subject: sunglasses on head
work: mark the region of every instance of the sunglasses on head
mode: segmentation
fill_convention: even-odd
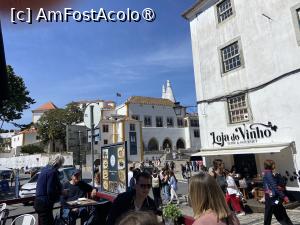
[[[153,186],[150,184],[139,184],[140,187],[144,189],[148,188],[149,189]]]

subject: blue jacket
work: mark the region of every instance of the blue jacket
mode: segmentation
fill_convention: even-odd
[[[36,198],[48,204],[53,204],[59,199],[61,192],[61,184],[59,178],[59,171],[55,168],[49,165],[47,165],[47,166],[43,168],[38,178],[36,190]]]
[[[278,198],[284,199],[285,195],[282,191],[277,188],[278,184],[276,183],[276,179],[275,179],[271,170],[265,170],[264,172],[263,183],[265,194],[269,197]]]
[[[175,177],[173,176],[171,176],[169,183],[169,184],[171,187],[172,188],[176,191],[177,189],[177,181]]]

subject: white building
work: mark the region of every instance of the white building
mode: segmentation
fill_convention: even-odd
[[[37,130],[34,126],[33,126],[28,129],[18,132],[15,133],[11,138],[12,151],[11,154],[14,155],[19,155],[21,150],[21,147],[27,145],[39,145],[44,148],[44,150],[48,153],[53,152],[51,144],[45,145],[43,145],[38,135]],[[32,122],[35,124],[41,117],[44,113],[50,110],[57,109],[57,105],[56,107],[53,102],[48,102],[34,110],[32,110]],[[62,150],[63,146],[59,143],[56,143],[56,148],[54,151],[58,152]]]
[[[33,145],[31,144],[40,145],[41,143],[41,141],[37,133],[37,130],[33,127],[29,128],[31,129],[27,129],[23,131],[18,132],[14,135],[11,138],[12,147],[12,151],[11,154],[17,156],[15,155],[19,155],[21,151],[21,147],[27,145]]]
[[[274,159],[277,164],[277,170],[288,178],[288,191],[300,191],[299,185],[300,169],[300,118],[299,114],[300,108],[300,75],[300,0],[276,0],[270,1],[253,0],[249,1],[239,0],[199,0],[182,15],[190,22],[193,56],[202,148],[200,155],[207,156],[205,161],[209,166],[214,158],[222,158],[228,168],[235,164],[238,170],[252,176],[263,171],[263,160],[268,159]]]
[[[166,88],[163,88],[162,98],[134,96],[130,97],[125,103],[113,108],[113,103],[107,107],[99,105],[102,112],[102,117],[98,127],[100,130],[100,139],[95,141],[95,146],[96,154],[100,153],[100,148],[105,145],[121,142],[127,142],[128,157],[130,161],[136,161],[157,159],[167,152],[176,154],[180,153],[184,153],[188,154],[199,151],[200,147],[200,141],[198,115],[194,114],[186,113],[185,108],[176,103],[170,83],[168,80]],[[175,113],[174,106],[182,110],[177,116]]]
[[[58,109],[57,106],[55,106],[52,102],[48,102],[46,103],[34,110],[32,110],[32,117],[33,115],[32,121],[33,123],[37,123],[37,122],[44,113],[50,110],[54,109]]]
[[[127,118],[129,118],[134,121],[138,121],[139,128],[142,134],[138,146],[140,146],[142,159],[151,160],[161,156],[166,152],[175,153],[189,153],[194,152],[200,149],[200,141],[198,115],[188,114],[183,106],[181,112],[176,115],[174,108],[180,106],[175,102],[175,98],[169,81],[167,81],[167,87],[163,86],[162,93],[162,98],[158,98],[135,96],[130,97],[125,103],[116,108],[116,113],[119,115],[123,115]]]
[[[14,134],[14,130],[13,132],[1,133],[0,134],[0,151],[2,151],[6,152],[11,150],[11,138]]]

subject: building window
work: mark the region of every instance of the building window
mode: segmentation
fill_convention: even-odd
[[[291,8],[293,24],[294,24],[295,31],[296,35],[296,39],[298,43],[299,47],[300,45],[300,3],[297,4]]]
[[[221,49],[221,55],[222,61],[223,73],[225,73],[235,69],[241,66],[242,64],[241,60],[239,44],[238,41],[235,41],[235,42]]]
[[[139,115],[132,115],[132,119],[137,120],[139,121],[140,119]]]
[[[151,127],[152,125],[151,116],[144,116],[144,126],[147,127]]]
[[[190,120],[191,124],[191,127],[199,127],[199,121],[196,119],[192,119]]]
[[[195,130],[194,131],[194,136],[195,138],[199,138],[200,137],[199,130],[197,129]]]
[[[245,94],[243,95],[241,95],[233,97],[228,99],[228,103],[229,117],[230,123],[237,123],[247,121],[249,120],[248,109],[247,99]]]
[[[131,143],[135,143],[136,141],[136,137],[134,136],[130,136],[130,141]]]
[[[163,117],[156,117],[156,127],[163,127]]]
[[[177,126],[179,127],[183,127],[184,123],[183,125],[183,118],[177,118]]]
[[[130,131],[135,131],[135,124],[130,124]]]
[[[167,127],[173,127],[174,126],[173,122],[173,118],[171,117],[167,117]]]
[[[109,132],[109,126],[107,125],[103,125],[102,127],[103,129],[104,134],[105,133]]]
[[[37,135],[36,138],[36,140],[40,140],[40,136]]]
[[[220,23],[227,19],[228,18],[232,15],[233,15],[233,10],[231,0],[225,0],[221,2],[217,5],[217,9],[218,21]]]
[[[107,145],[108,144],[108,140],[106,139],[104,139],[104,145]]]

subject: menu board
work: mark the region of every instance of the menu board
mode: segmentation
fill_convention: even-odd
[[[127,150],[124,143],[120,143],[122,144],[108,145],[101,148],[101,156],[102,186],[102,191],[118,194],[126,191],[127,183]]]

